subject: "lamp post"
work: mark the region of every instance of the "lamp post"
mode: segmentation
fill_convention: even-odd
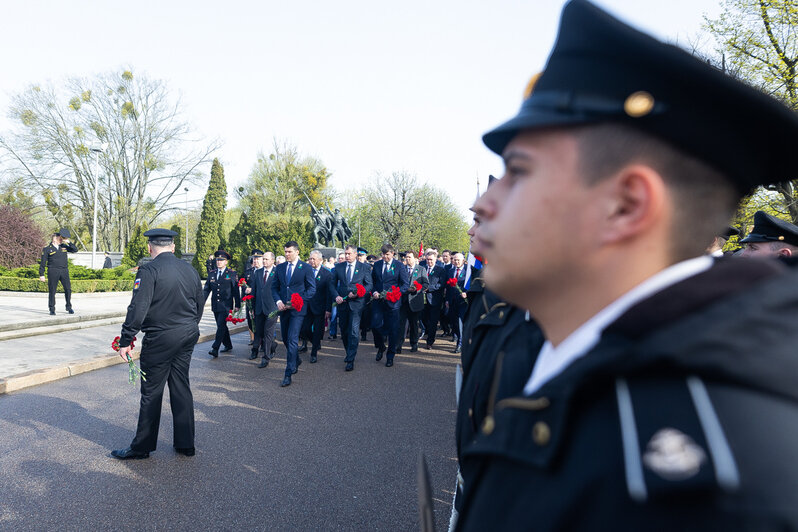
[[[184,253],[188,253],[189,249],[188,244],[188,219],[187,198],[188,188],[184,186],[185,200],[185,234],[184,241],[185,239],[184,248]]]
[[[92,269],[95,269],[96,244],[97,224],[98,191],[99,185],[99,155],[103,153],[108,144],[104,144],[99,147],[91,148],[90,151],[95,153],[95,174],[94,183],[93,206],[93,216],[92,239],[92,256],[91,265]]]

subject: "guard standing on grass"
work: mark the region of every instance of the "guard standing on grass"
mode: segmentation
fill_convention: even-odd
[[[71,284],[69,276],[67,253],[74,253],[78,251],[76,246],[69,241],[71,235],[68,229],[64,228],[53,235],[51,244],[43,249],[39,272],[41,282],[45,281],[45,267],[47,267],[48,297],[49,315],[55,315],[55,295],[59,280],[64,290],[66,303],[66,309],[69,314],[74,314],[71,303]]]
[[[178,233],[165,229],[152,229],[143,234],[149,238],[148,249],[153,260],[139,269],[134,284],[132,297],[121,333],[119,355],[125,361],[131,350],[131,341],[139,330],[144,332],[140,362],[141,369],[147,380],[142,379],[140,410],[136,435],[128,448],[112,451],[111,456],[120,459],[133,459],[146,458],[156,449],[164,387],[168,382],[174,426],[174,447],[176,452],[188,456],[195,455],[193,397],[190,389],[189,369],[192,352],[199,336],[199,325],[205,300],[199,275],[190,265],[174,256],[174,238]]]

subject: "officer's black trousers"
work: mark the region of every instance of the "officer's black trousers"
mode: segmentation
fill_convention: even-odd
[[[315,355],[320,349],[321,341],[324,331],[325,314],[323,310],[320,314],[313,313],[308,307],[303,323],[300,335],[303,340],[311,340],[312,346],[311,355]],[[339,318],[339,326],[341,326],[341,333],[342,337],[346,334],[343,329]]]
[[[50,310],[55,310],[55,298],[58,282],[60,281],[64,289],[66,304],[66,310],[72,310],[71,299],[71,284],[68,269],[64,268],[53,268],[48,270],[47,274],[48,284],[48,305]]]
[[[194,418],[193,397],[190,389],[189,376],[189,369],[192,353],[199,336],[196,324],[157,332],[145,333],[140,360],[140,366],[147,380],[141,380],[141,395],[139,419],[136,434],[131,444],[131,448],[136,451],[148,452],[156,450],[160,420],[164,387],[168,383],[170,394],[170,403],[174,426],[174,448],[187,448],[194,447]]]
[[[259,350],[263,347],[264,353],[263,358],[272,358],[276,345],[275,330],[278,317],[268,318],[266,314],[262,313],[260,314],[255,314],[254,320],[255,336],[253,342],[251,353],[257,356]]]
[[[411,347],[417,347],[419,336],[419,328],[418,323],[422,313],[422,311],[412,311],[406,303],[401,305],[399,317],[399,330],[398,347],[402,349],[409,323],[409,336]]]
[[[227,348],[232,348],[232,343],[226,319],[230,312],[214,312],[214,316],[217,328],[214,341],[212,345],[212,350],[217,351],[222,344]]]

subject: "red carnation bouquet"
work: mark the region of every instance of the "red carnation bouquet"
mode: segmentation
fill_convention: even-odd
[[[246,321],[244,314],[244,309],[239,309],[234,314],[232,309],[230,310],[228,316],[226,317],[226,321],[235,325],[236,324]]]
[[[396,286],[392,285],[390,290],[386,290],[380,293],[380,296],[389,302],[396,302],[400,300],[402,295],[400,289]]]
[[[366,295],[366,291],[365,287],[361,284],[360,283],[356,283],[356,289],[355,293],[357,298],[361,298],[365,296]],[[348,295],[347,296],[342,298],[344,302],[350,299]],[[333,302],[332,306],[337,306],[337,303]]]
[[[463,292],[462,288],[458,285],[458,281],[457,278],[453,277],[447,280],[447,286],[451,287],[456,288],[459,294],[462,294]]]
[[[418,281],[413,281],[413,283],[412,287],[414,292],[421,292],[423,287],[422,286]]]
[[[246,283],[246,278],[242,277],[240,279],[239,277],[238,285],[239,287],[244,286],[248,283]]]
[[[136,365],[128,353],[127,355],[127,359],[129,367],[129,381],[132,385],[138,376],[144,381],[146,381],[145,373]],[[120,348],[120,344],[121,336],[116,336],[112,342],[111,347],[113,350],[118,352]],[[131,349],[135,346],[136,336],[131,341],[130,345]]]
[[[242,302],[245,302],[254,299],[254,296],[250,294],[247,294],[242,298]]]
[[[286,305],[283,310],[295,310],[300,313],[304,305],[304,301],[302,297],[297,293],[291,295],[290,302]],[[279,310],[275,310],[268,315],[268,318],[273,318],[282,311]]]

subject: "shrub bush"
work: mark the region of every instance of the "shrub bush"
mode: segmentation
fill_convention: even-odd
[[[111,280],[93,279],[95,280],[71,280],[72,293],[79,293],[108,292],[115,291],[130,291],[133,287],[134,280],[130,279],[119,280],[121,279]],[[38,278],[0,277],[0,291],[43,292],[47,292],[48,290],[46,282],[39,281]],[[57,291],[62,294],[63,290],[59,283]]]

